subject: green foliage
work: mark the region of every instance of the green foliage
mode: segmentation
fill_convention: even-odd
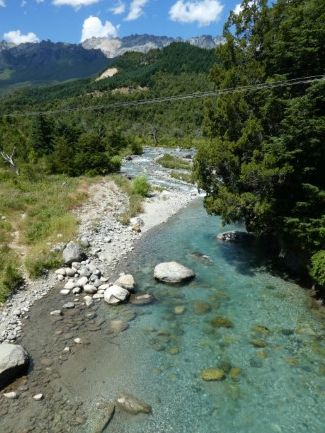
[[[4,248],[0,248],[0,256],[2,259],[2,263],[0,266],[0,303],[3,303],[12,292],[18,289],[23,282],[22,276],[20,272],[17,268],[17,263],[12,255],[8,249]],[[4,258],[3,255],[5,254],[11,256],[8,261],[8,257]]]
[[[321,250],[315,254],[311,257],[311,264],[312,264],[310,273],[316,283],[322,286],[325,286],[325,250]]]
[[[146,197],[148,194],[150,190],[150,184],[145,176],[139,176],[135,178],[132,183],[132,187],[133,193],[139,195],[143,197]]]
[[[161,165],[166,168],[173,169],[179,169],[190,170],[191,168],[191,163],[181,158],[179,158],[169,154],[165,154],[156,161]]]
[[[323,114],[325,110],[325,83],[321,81],[310,85],[304,84],[254,92],[228,94],[206,104],[204,131],[208,140],[200,145],[194,165],[194,171],[200,187],[207,192],[205,204],[209,212],[220,214],[225,222],[244,221],[248,230],[277,241],[278,245],[294,251],[307,259],[305,263],[307,269],[310,257],[325,247],[325,178],[323,174],[325,163],[325,122]],[[242,12],[237,15],[231,14],[224,30],[225,44],[216,49],[220,63],[212,69],[211,76],[218,89],[285,80],[302,76],[322,74],[325,68],[323,51],[325,32],[323,24],[325,9],[315,0],[292,2],[281,0],[269,6],[266,0],[250,1],[244,0]]]

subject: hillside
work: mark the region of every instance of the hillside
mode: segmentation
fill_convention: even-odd
[[[104,68],[108,63],[107,59],[100,50],[87,50],[79,45],[60,43],[53,43],[49,41],[44,41],[40,43],[28,43],[15,46],[11,44],[1,43],[0,50],[0,91],[14,85],[26,85],[47,84],[72,79],[86,77],[97,73]]]
[[[203,112],[203,101],[190,101],[164,105],[136,107],[120,110],[110,110],[109,106],[113,103],[138,99],[151,98],[203,91],[212,89],[212,85],[208,78],[208,73],[211,67],[216,61],[214,50],[208,50],[199,48],[186,43],[174,43],[161,50],[153,50],[147,53],[127,53],[120,57],[111,61],[109,67],[118,69],[118,73],[112,77],[98,81],[93,78],[82,79],[43,88],[22,89],[5,97],[0,105],[0,113],[46,110],[73,108],[86,110],[82,113],[78,112],[64,113],[61,117],[62,121],[73,122],[81,119],[89,124],[100,123],[107,129],[121,128],[131,134],[141,138],[145,142],[152,140],[152,130],[156,131],[154,140],[175,142],[175,137],[186,141],[188,137],[200,137],[202,133],[201,128]],[[87,111],[87,106],[104,106],[99,120],[97,111]],[[24,124],[28,134],[31,119],[15,119],[15,122]]]

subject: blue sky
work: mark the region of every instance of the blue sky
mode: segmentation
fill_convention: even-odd
[[[53,41],[78,42],[83,38],[94,36],[104,36],[111,37],[146,33],[158,35],[189,37],[202,34],[220,35],[225,21],[231,10],[238,9],[240,0],[0,0],[0,38],[17,43],[32,42],[49,39]]]

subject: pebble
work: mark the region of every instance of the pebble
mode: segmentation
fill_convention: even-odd
[[[75,308],[75,304],[73,302],[69,302],[63,305],[64,310],[65,309],[71,309]]]
[[[33,398],[35,401],[39,401],[43,400],[44,396],[42,393],[41,393],[34,395]]]
[[[66,296],[70,294],[70,290],[68,289],[62,289],[61,291],[60,289],[60,294],[62,294],[62,295]]]
[[[9,393],[4,393],[3,396],[8,399],[16,399],[18,398],[18,394],[15,392],[7,392]]]
[[[83,341],[79,338],[75,338],[73,341],[77,344],[81,344],[82,342]]]
[[[51,311],[50,314],[52,316],[60,316],[62,315],[62,311],[60,310],[53,310],[55,311]]]

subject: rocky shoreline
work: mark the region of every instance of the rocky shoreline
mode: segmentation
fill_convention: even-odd
[[[193,200],[198,197],[199,194],[175,190],[158,192],[146,199],[144,203],[144,213],[134,220],[128,226],[124,225],[119,221],[119,216],[126,210],[128,203],[128,197],[110,180],[104,180],[100,183],[94,184],[89,191],[90,200],[76,212],[79,220],[79,238],[82,244],[87,250],[88,260],[84,264],[98,270],[103,275],[107,276],[112,273],[120,261],[126,258],[127,254],[133,250],[136,241],[148,230],[167,221],[171,217]],[[23,334],[23,319],[27,318],[31,307],[35,302],[43,297],[53,288],[61,284],[65,277],[51,272],[45,277],[36,281],[27,282],[23,289],[12,296],[0,310],[0,342],[13,343]],[[60,245],[62,249],[66,245]]]

